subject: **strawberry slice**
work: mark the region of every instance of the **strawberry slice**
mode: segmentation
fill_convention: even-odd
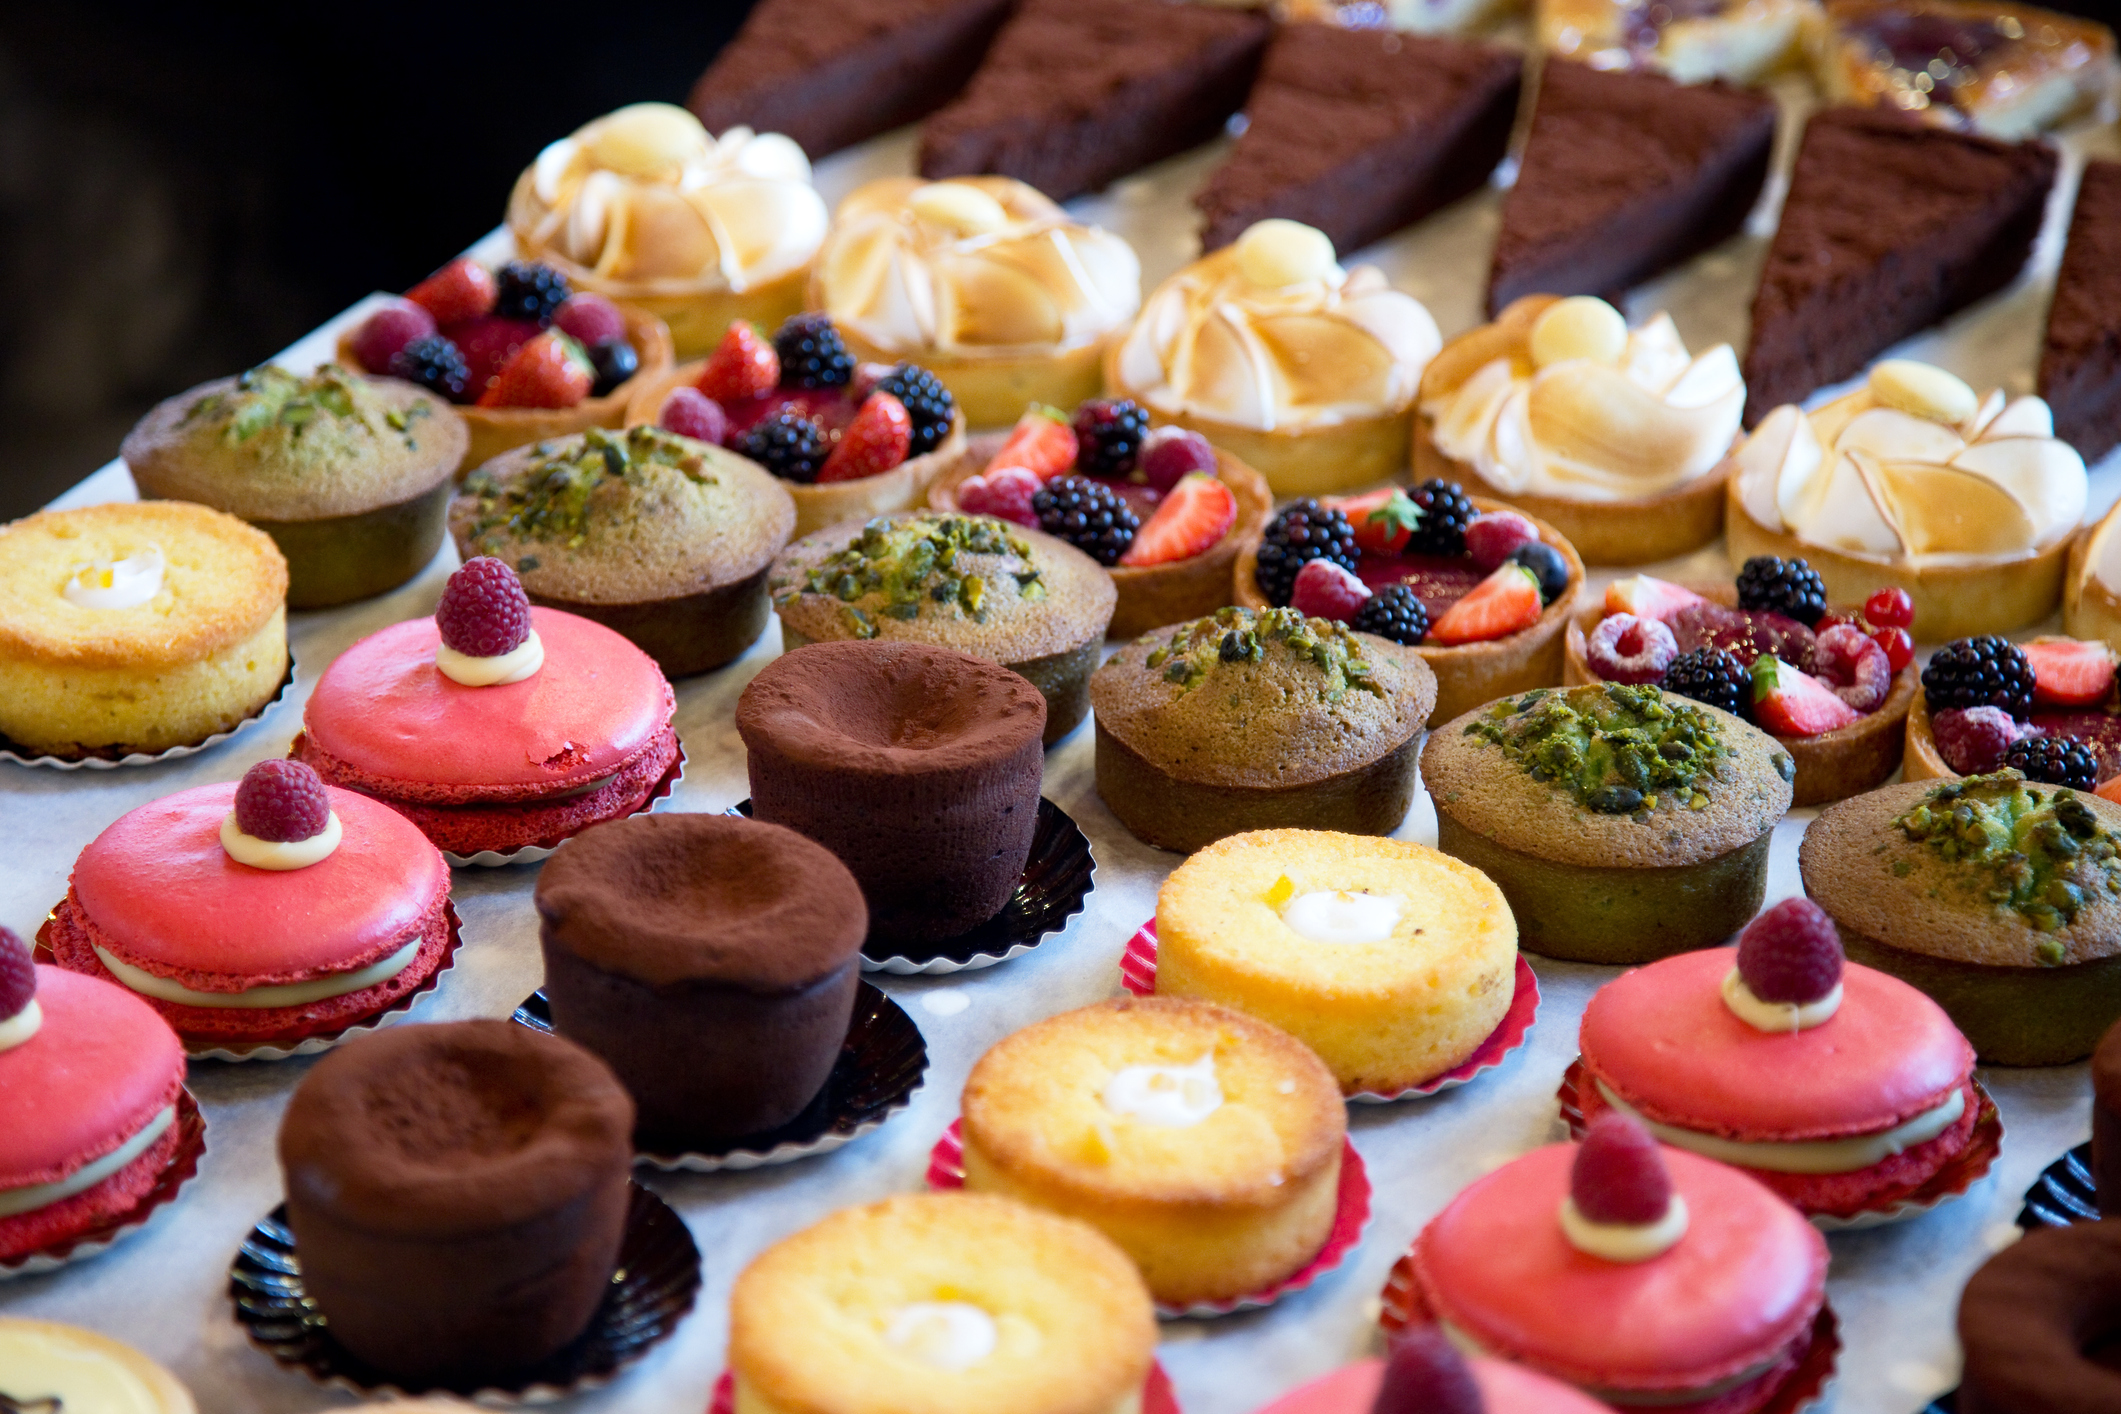
[[[1078,441],[1067,414],[1049,406],[1035,403],[1022,415],[1002,447],[983,469],[990,472],[1002,466],[1017,466],[1027,468],[1046,480],[1072,470],[1077,456]]]
[[[1422,511],[1399,486],[1389,486],[1358,496],[1339,499],[1331,503],[1343,511],[1353,528],[1358,547],[1366,553],[1385,555],[1397,554],[1404,548],[1421,519]]]
[[[1175,562],[1198,556],[1221,540],[1234,524],[1238,509],[1232,491],[1214,476],[1196,471],[1181,478],[1142,527],[1120,561],[1122,565],[1143,566]]]
[[[779,361],[774,346],[747,321],[735,320],[729,325],[721,341],[710,356],[696,384],[704,395],[727,407],[766,395],[778,385],[780,374]]]
[[[2045,704],[2080,706],[2102,703],[2111,689],[2117,672],[2114,652],[2103,642],[2089,642],[2063,638],[2041,638],[2019,645],[2035,672],[2035,701]]]
[[[1445,646],[1497,639],[1534,625],[1543,613],[1538,578],[1522,564],[1506,562],[1443,613],[1431,627],[1426,642]]]
[[[863,401],[858,412],[816,475],[817,484],[863,479],[892,469],[904,462],[910,447],[912,431],[910,417],[901,401],[889,393],[875,392]]]
[[[483,317],[493,312],[497,299],[497,281],[492,272],[467,256],[452,261],[408,291],[405,297],[428,310],[437,325],[445,326]]]
[[[1606,616],[1626,611],[1639,619],[1652,619],[1668,623],[1680,610],[1707,602],[1701,596],[1674,583],[1639,574],[1615,581],[1608,587],[1605,600]]]
[[[498,375],[477,400],[480,407],[563,408],[575,406],[587,396],[596,378],[593,364],[577,342],[562,333],[548,330],[525,342],[505,364]]]
[[[1752,669],[1755,723],[1776,736],[1810,737],[1857,722],[1862,716],[1824,683],[1768,653],[1755,659]]]

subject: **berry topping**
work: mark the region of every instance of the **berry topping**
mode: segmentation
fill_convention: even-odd
[[[553,314],[552,324],[592,350],[602,343],[627,340],[627,329],[623,315],[616,305],[602,295],[590,293],[577,293],[568,297]]]
[[[2099,765],[2097,756],[2084,742],[2072,737],[2043,737],[2027,736],[2010,743],[2003,755],[2003,765],[2020,771],[2030,780],[2090,792],[2098,785]]]
[[[1540,540],[1537,528],[1528,518],[1513,512],[1498,512],[1477,516],[1465,530],[1465,551],[1483,571],[1491,571],[1508,559],[1519,547]],[[1566,578],[1564,561],[1564,586]]]
[[[0,926],[0,1021],[10,1019],[24,1010],[34,998],[37,982],[33,955],[29,946],[12,930]]]
[[[737,442],[736,450],[782,479],[801,484],[814,483],[829,450],[825,433],[817,422],[785,410],[750,427]]]
[[[386,371],[391,375],[414,383],[452,401],[463,401],[469,383],[469,371],[463,354],[452,340],[439,334],[430,334],[406,344],[391,358]]]
[[[1532,570],[1516,562],[1506,562],[1437,618],[1428,635],[1431,642],[1446,646],[1493,640],[1532,626],[1541,617],[1542,599],[1538,579]]]
[[[1566,591],[1569,580],[1568,563],[1559,550],[1543,541],[1535,539],[1519,544],[1505,556],[1504,563],[1520,565],[1531,571],[1537,580],[1542,604],[1550,603]]]
[[[1381,589],[1364,602],[1352,622],[1353,628],[1408,646],[1419,645],[1428,634],[1430,619],[1422,599],[1407,584],[1391,584]]]
[[[2002,767],[2005,751],[2026,731],[2007,713],[1998,707],[1984,707],[1947,709],[1931,715],[1931,728],[1939,754],[1953,771],[1963,775],[1987,774]]]
[[[1656,619],[1670,624],[1681,609],[1708,602],[1699,595],[1679,585],[1646,575],[1636,575],[1614,581],[1607,589],[1604,606],[1606,614],[1628,612],[1639,618]]]
[[[575,406],[590,394],[597,372],[584,350],[567,335],[545,330],[521,346],[477,399],[479,407],[566,408]]]
[[[1906,591],[1897,587],[1887,587],[1876,591],[1864,602],[1863,615],[1867,622],[1874,626],[1907,629],[1914,623],[1915,612],[1912,599]]]
[[[1678,645],[1671,630],[1660,621],[1639,619],[1629,614],[1616,614],[1599,621],[1586,642],[1586,655],[1592,671],[1608,682],[1636,685],[1659,682],[1679,654]]]
[[[1289,605],[1297,575],[1305,563],[1322,556],[1353,572],[1359,567],[1359,547],[1347,515],[1337,509],[1328,509],[1315,499],[1306,497],[1292,502],[1267,523],[1258,552],[1255,575],[1258,588],[1273,606],[1281,607]]]
[[[1033,405],[1022,414],[1000,449],[988,462],[988,470],[1004,466],[1017,466],[1031,470],[1044,481],[1073,469],[1077,452],[1077,439],[1064,414],[1048,405]]]
[[[249,768],[236,788],[233,807],[237,826],[243,833],[257,839],[274,842],[293,842],[312,838],[327,829],[330,812],[329,795],[319,774],[306,763],[289,759],[261,761]]]
[[[1402,487],[1390,486],[1355,497],[1338,499],[1330,503],[1345,514],[1354,529],[1358,546],[1367,554],[1396,555],[1405,549],[1411,536],[1421,519],[1421,512]]]
[[[1166,426],[1152,429],[1143,441],[1137,471],[1145,484],[1159,491],[1168,492],[1186,475],[1196,471],[1216,473],[1217,461],[1213,448],[1202,434],[1181,428]]]
[[[1896,627],[1874,628],[1869,635],[1886,653],[1891,671],[1896,674],[1908,667],[1914,656],[1914,643],[1907,629]]]
[[[1712,646],[1702,646],[1680,653],[1667,668],[1661,685],[1664,690],[1745,718],[1750,718],[1752,685],[1749,671],[1733,655]]]
[[[446,265],[407,292],[406,298],[423,307],[431,314],[437,326],[447,326],[487,316],[495,310],[497,283],[492,272],[468,257],[461,257]]]
[[[421,306],[405,300],[378,311],[361,325],[351,340],[351,352],[363,369],[373,375],[391,372],[391,362],[398,352],[417,340],[433,335],[437,326],[431,314]]]
[[[1920,676],[1930,712],[1948,709],[1995,705],[2022,722],[2030,715],[2036,682],[2032,663],[2018,646],[1995,634],[1958,640],[1935,651]]]
[[[1123,476],[1134,470],[1148,429],[1147,413],[1137,403],[1127,399],[1093,399],[1080,404],[1071,422],[1078,444],[1076,467],[1087,474],[1110,477]]]
[[[551,323],[560,307],[570,298],[571,290],[566,277],[558,271],[540,263],[516,261],[508,263],[498,272],[493,312],[504,317],[533,321],[542,326]]]
[[[449,577],[435,615],[442,643],[456,652],[475,658],[500,657],[525,643],[531,631],[529,600],[515,571],[497,557],[481,556],[471,559]]]
[[[1815,636],[1802,624],[1777,612],[1734,609],[1705,601],[1682,607],[1665,620],[1671,627],[1682,651],[1706,645],[1721,648],[1748,666],[1762,655],[1774,656],[1805,670],[1811,668],[1816,648]]]
[[[699,441],[720,444],[727,433],[728,419],[720,404],[692,387],[680,385],[667,396],[659,414],[659,425],[668,431]]]
[[[909,363],[899,363],[876,381],[873,391],[887,393],[899,400],[910,419],[911,429],[910,456],[921,456],[933,451],[948,437],[955,419],[956,405],[953,397],[931,370]]]
[[[1842,624],[1827,630],[1816,639],[1813,671],[1845,702],[1860,715],[1875,711],[1883,704],[1892,686],[1893,673],[1887,651],[1854,625]]]
[[[738,319],[730,324],[722,339],[708,359],[696,385],[703,394],[728,407],[769,393],[779,384],[780,362],[773,345],[766,341],[751,324]]]
[[[1810,737],[1849,725],[1860,719],[1860,714],[1824,683],[1795,666],[1764,652],[1752,664],[1753,694],[1753,719],[1762,729],[1778,736]]]
[[[1655,1141],[1639,1121],[1609,1109],[1591,1121],[1575,1154],[1571,1174],[1570,1195],[1580,1216],[1595,1224],[1645,1226],[1663,1220],[1674,1196],[1669,1173]]]
[[[862,479],[888,471],[906,461],[912,437],[911,421],[903,404],[889,392],[876,392],[863,401],[852,423],[846,429],[817,474],[819,484]]]
[[[820,312],[793,315],[778,330],[772,343],[780,365],[781,386],[799,388],[831,388],[845,386],[852,378],[855,362],[828,316]]]
[[[1737,578],[1738,603],[1742,609],[1772,611],[1809,626],[1817,622],[1826,610],[1826,596],[1822,577],[1803,559],[1785,561],[1775,556],[1756,556],[1747,560]]]
[[[1033,507],[1041,529],[1077,547],[1106,567],[1115,564],[1132,543],[1141,525],[1137,516],[1112,487],[1087,476],[1065,475],[1046,482],[1033,498]]]
[[[1736,966],[1748,990],[1764,1002],[1802,1006],[1823,999],[1841,982],[1845,958],[1834,920],[1817,904],[1804,897],[1792,897],[1775,904],[1756,917],[1740,935]]]
[[[447,333],[460,349],[467,367],[466,400],[475,402],[490,389],[504,367],[524,345],[539,334],[540,330],[533,322],[488,316],[460,325],[448,327]]]
[[[614,339],[588,346],[589,357],[595,374],[595,380],[592,386],[592,396],[602,397],[611,393],[639,371],[639,357],[633,346],[622,339]]]
[[[1484,1414],[1485,1403],[1467,1362],[1437,1324],[1426,1324],[1409,1328],[1392,1345],[1387,1358],[1382,1381],[1370,1414]]]
[[[1416,485],[1408,496],[1420,514],[1418,522],[1408,539],[1407,548],[1416,553],[1453,557],[1465,552],[1467,531],[1476,514],[1459,484],[1430,478]]]
[[[1001,466],[969,478],[957,487],[956,498],[959,509],[969,513],[993,516],[1036,529],[1039,519],[1033,508],[1034,497],[1044,483],[1037,473],[1021,466]]]
[[[1315,559],[1303,565],[1295,580],[1290,607],[1307,616],[1325,618],[1345,623],[1352,622],[1372,593],[1359,577],[1330,560]]]
[[[1142,566],[1172,563],[1197,556],[1218,543],[1237,521],[1237,502],[1231,490],[1214,475],[1196,472],[1183,477],[1156,508],[1120,561],[1123,565]]]
[[[2035,674],[2034,698],[2037,703],[2064,706],[2088,706],[2104,701],[2113,686],[2116,669],[2115,652],[2104,643],[2065,639],[2038,639],[2019,646]]]

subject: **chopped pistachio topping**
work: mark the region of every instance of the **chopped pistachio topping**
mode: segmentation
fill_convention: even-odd
[[[1291,608],[1258,611],[1228,606],[1211,616],[1176,627],[1168,641],[1148,652],[1144,665],[1187,693],[1205,683],[1227,665],[1263,664],[1271,656],[1317,674],[1322,697],[1329,703],[1338,703],[1349,690],[1366,691],[1381,697],[1386,695],[1357,636],[1344,625],[1327,619],[1310,618]]]
[[[885,601],[872,611],[904,622],[919,619],[924,613],[955,612],[983,623],[992,604],[993,574],[1006,574],[1016,583],[1018,600],[1041,600],[1047,593],[1029,543],[995,518],[937,515],[894,521],[888,517],[869,521],[855,540],[807,572],[806,591],[830,596],[849,606],[859,638],[876,636],[872,618],[851,606],[878,594]],[[978,555],[1010,557],[1016,567],[974,566],[966,557]]]
[[[2019,913],[2036,930],[2053,933],[2069,926],[2086,902],[2100,892],[2121,895],[2121,840],[2073,790],[2030,783],[2019,771],[2008,769],[1939,785],[1892,823],[1910,840],[1929,849],[1947,863],[1959,865],[1968,885],[1994,903]],[[2063,960],[2060,944],[2040,951],[2040,960],[2052,965]]]
[[[620,431],[590,428],[579,443],[561,448],[549,443],[537,444],[527,465],[502,478],[482,468],[467,477],[463,491],[476,499],[477,509],[470,536],[481,553],[497,554],[509,539],[534,539],[577,549],[586,539],[591,498],[599,488],[613,482],[642,487],[656,468],[674,469],[699,485],[717,481],[701,445],[653,426],[639,426]],[[527,557],[519,569],[535,568],[536,557]]]
[[[1538,690],[1496,704],[1464,729],[1466,735],[1494,744],[1535,780],[1558,783],[1589,811],[1644,819],[1664,801],[1689,811],[1706,808],[1717,767],[1731,752],[1715,719],[1684,699],[1666,696],[1658,687],[1595,684],[1562,691]]]
[[[355,426],[373,435],[380,431],[370,415],[377,400],[368,383],[336,364],[326,362],[305,378],[269,363],[241,373],[233,387],[199,397],[185,411],[181,424],[217,429],[225,442],[239,445],[273,428],[283,429],[288,439],[298,441],[315,429],[329,425],[339,437]],[[380,422],[402,437],[409,448],[417,445],[413,432],[419,420],[431,414],[425,402],[380,412]]]

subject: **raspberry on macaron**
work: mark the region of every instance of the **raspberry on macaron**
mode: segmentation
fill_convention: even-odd
[[[329,790],[314,768],[296,759],[256,762],[236,787],[232,808],[221,824],[220,839],[224,851],[239,864],[274,871],[301,869],[322,861],[336,851],[344,835],[340,819],[332,807]]]
[[[0,925],[0,1052],[28,1041],[41,1026],[42,1014],[36,1000],[37,974],[32,951],[19,935]]]
[[[1567,1241],[1582,1252],[1611,1261],[1632,1263],[1649,1260],[1673,1248],[1685,1234],[1689,1220],[1684,1199],[1677,1195],[1660,1148],[1645,1126],[1631,1115],[1609,1110],[1593,1118],[1576,1152],[1571,1169],[1570,1192],[1561,1205],[1560,1222]]]
[[[1762,1031],[1795,1032],[1825,1023],[1840,1007],[1845,956],[1833,918],[1808,898],[1796,897],[1779,902],[1754,919],[1740,936],[1736,964],[1722,985],[1725,1002],[1740,1019]]]
[[[1485,1402],[1468,1362],[1436,1323],[1412,1326],[1391,1344],[1372,1414],[1484,1414]]]
[[[529,599],[516,572],[496,557],[480,556],[467,561],[447,582],[435,615],[441,641],[436,654],[437,668],[450,679],[470,688],[520,682],[537,672],[543,662],[543,650],[532,623]]]

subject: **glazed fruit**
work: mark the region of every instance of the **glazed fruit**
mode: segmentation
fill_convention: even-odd
[[[1071,423],[1078,443],[1076,466],[1085,473],[1107,477],[1122,476],[1134,470],[1147,429],[1147,413],[1130,399],[1093,399],[1080,404]]]
[[[1409,646],[1421,644],[1429,630],[1429,618],[1423,601],[1405,584],[1388,585],[1365,600],[1355,615],[1351,625],[1361,632],[1373,634],[1393,642]]]
[[[728,422],[726,414],[720,404],[695,388],[680,386],[668,396],[659,414],[659,425],[667,430],[695,440],[718,444],[726,437]]]
[[[2030,715],[2036,683],[2032,665],[2022,650],[1999,635],[1983,635],[1951,643],[1933,653],[1921,676],[1930,711],[1995,705],[2021,721]]]
[[[1032,528],[1038,527],[1038,517],[1033,507],[1034,498],[1044,483],[1036,472],[1020,466],[1004,465],[974,476],[959,485],[956,495],[959,507],[967,513],[993,516]]]
[[[1986,774],[2001,768],[2007,749],[2023,735],[2023,730],[2008,712],[1996,707],[1982,706],[1971,708],[1953,708],[1931,713],[1930,725],[1940,755],[1952,770],[1962,775]]]
[[[1306,563],[1296,577],[1290,606],[1307,617],[1325,618],[1345,623],[1355,620],[1364,604],[1372,597],[1369,589],[1359,577],[1330,560],[1320,558]]]
[[[738,319],[730,324],[722,339],[708,359],[697,383],[699,391],[726,406],[766,395],[774,390],[780,383],[780,362],[773,344],[763,338],[750,323]]]
[[[493,273],[467,256],[452,261],[407,292],[405,297],[428,310],[438,327],[460,323],[492,313],[497,299],[497,283]]]
[[[899,363],[876,382],[874,391],[889,394],[900,402],[909,418],[911,433],[909,456],[920,456],[931,452],[944,441],[953,427],[956,413],[956,401],[931,370],[909,363]]]
[[[495,298],[491,312],[503,317],[526,320],[542,325],[551,323],[558,310],[571,294],[571,289],[565,276],[550,267],[535,263],[516,261],[505,264],[495,277]]]
[[[1813,672],[1832,687],[1835,693],[1860,715],[1874,711],[1884,703],[1892,684],[1893,672],[1885,650],[1855,625],[1843,624],[1830,628],[1816,639]]]
[[[848,426],[816,475],[819,483],[857,480],[887,471],[906,460],[912,441],[911,421],[904,406],[890,392],[874,392],[862,402],[853,422]]]
[[[801,484],[813,484],[829,450],[826,436],[818,424],[793,412],[783,411],[749,428],[738,441],[736,450],[783,479]]]
[[[1569,579],[1568,562],[1555,547],[1535,539],[1520,544],[1505,556],[1504,562],[1519,565],[1530,571],[1536,580],[1543,604],[1551,601],[1566,591]]]
[[[1800,1006],[1824,998],[1841,982],[1845,959],[1837,928],[1829,914],[1808,898],[1792,897],[1774,905],[1755,918],[1740,935],[1736,966],[1748,989],[1762,1001]]]
[[[433,317],[423,306],[405,301],[379,311],[361,326],[352,342],[352,350],[359,363],[366,369],[389,368],[396,355],[413,342],[435,334],[437,327]]]
[[[1680,653],[1668,667],[1661,685],[1665,690],[1748,719],[1751,715],[1751,678],[1745,666],[1729,653],[1712,646],[1702,646]]]
[[[1204,436],[1191,430],[1168,426],[1152,429],[1144,439],[1136,472],[1144,484],[1160,492],[1169,492],[1184,476],[1197,471],[1213,473],[1217,465],[1215,452]]]
[[[1680,585],[1646,575],[1636,575],[1616,580],[1608,586],[1604,607],[1607,614],[1626,612],[1641,618],[1658,620],[1669,624],[1681,610],[1708,602],[1702,596]]]
[[[501,371],[518,350],[540,331],[534,322],[510,319],[495,315],[485,315],[459,325],[450,325],[447,331],[462,352],[468,369],[466,398],[475,403],[498,377]]]
[[[442,643],[455,651],[475,658],[498,657],[525,643],[531,632],[531,614],[527,595],[515,571],[499,558],[477,555],[450,576],[434,614]]]
[[[1040,529],[1075,546],[1105,566],[1115,565],[1132,543],[1141,525],[1137,515],[1113,488],[1091,477],[1065,474],[1048,482],[1034,495],[1033,506]]]
[[[779,361],[781,383],[788,387],[808,389],[837,388],[850,383],[856,363],[829,317],[821,313],[797,314],[784,323],[774,338],[774,348]]]
[[[1634,1226],[1653,1224],[1664,1218],[1672,1199],[1672,1181],[1655,1141],[1639,1121],[1610,1110],[1591,1121],[1572,1161],[1569,1197],[1577,1212],[1592,1223]]]
[[[305,763],[287,758],[258,762],[248,769],[236,788],[232,811],[240,832],[258,839],[275,842],[291,842],[311,839],[327,829],[331,812],[330,796],[317,772]]]
[[[2083,742],[2070,737],[2023,737],[2008,746],[2003,755],[2003,766],[2021,771],[2028,779],[2090,792],[2098,785],[2099,764],[2097,757]]]
[[[1430,641],[1446,646],[1491,640],[1525,629],[1539,620],[1544,603],[1539,580],[1531,570],[1518,563],[1506,563],[1451,607],[1431,626]]]
[[[568,408],[587,398],[596,380],[596,369],[580,345],[562,333],[549,330],[538,334],[520,347],[477,401],[483,407]]]
[[[1670,628],[1655,619],[1644,620],[1628,614],[1616,614],[1603,619],[1587,638],[1586,653],[1593,670],[1604,680],[1633,685],[1662,681],[1680,652]]]
[[[1336,502],[1354,528],[1358,545],[1366,553],[1395,556],[1407,548],[1411,535],[1421,519],[1421,512],[1402,487],[1393,486]]]
[[[2034,674],[2034,702],[2049,705],[2087,706],[2103,702],[2114,685],[2116,669],[2115,654],[2104,642],[2057,640],[2039,640],[2019,646]]]
[[[1774,556],[1756,556],[1747,560],[1737,580],[1739,606],[1744,609],[1772,611],[1809,626],[1817,623],[1826,610],[1826,593],[1822,577],[1803,558],[1786,561]]]
[[[1814,636],[1804,625],[1775,611],[1733,609],[1703,600],[1676,610],[1667,621],[1683,651],[1702,646],[1719,647],[1748,665],[1762,655],[1776,656],[1801,668],[1810,669],[1815,650]]]
[[[1035,405],[1022,414],[1001,448],[989,462],[989,469],[1005,466],[1019,466],[1033,471],[1043,480],[1063,474],[1075,465],[1077,454],[1077,438],[1065,415],[1050,407]]]
[[[391,375],[414,383],[453,401],[461,400],[468,385],[469,371],[463,355],[456,344],[445,336],[435,333],[413,340],[391,356],[383,368]]]
[[[1527,517],[1511,512],[1500,512],[1477,516],[1465,530],[1465,551],[1481,570],[1491,572],[1514,554],[1520,547],[1540,543],[1537,529]],[[1562,568],[1561,584],[1552,591],[1557,595],[1566,585],[1566,563]],[[1538,574],[1541,567],[1527,564]],[[1542,574],[1543,591],[1547,585]]]
[[[1818,679],[1771,655],[1763,654],[1752,663],[1753,718],[1762,729],[1779,736],[1813,736],[1854,723],[1861,715]]]
[[[1261,592],[1274,607],[1289,605],[1296,576],[1306,562],[1324,556],[1353,573],[1359,566],[1359,551],[1353,528],[1343,511],[1325,508],[1317,499],[1305,497],[1291,503],[1267,524],[1257,556],[1256,581]]]
[[[1911,596],[1903,588],[1887,587],[1877,591],[1865,601],[1863,615],[1866,621],[1874,626],[1907,629],[1914,623],[1915,611]]]
[[[1466,531],[1476,516],[1470,502],[1458,484],[1430,478],[1418,484],[1408,495],[1421,515],[1409,538],[1407,547],[1418,553],[1447,556],[1464,553]]]
[[[593,351],[601,344],[625,340],[626,328],[623,314],[609,299],[594,293],[575,293],[562,302],[551,317],[553,325]]]
[[[1119,561],[1126,566],[1145,566],[1177,562],[1202,554],[1221,540],[1236,522],[1239,507],[1231,489],[1213,475],[1196,471],[1185,476],[1173,487],[1142,526]]]
[[[1914,659],[1914,643],[1911,635],[1907,629],[1898,627],[1885,627],[1872,630],[1870,637],[1886,652],[1890,669],[1896,674],[1907,667]]]

